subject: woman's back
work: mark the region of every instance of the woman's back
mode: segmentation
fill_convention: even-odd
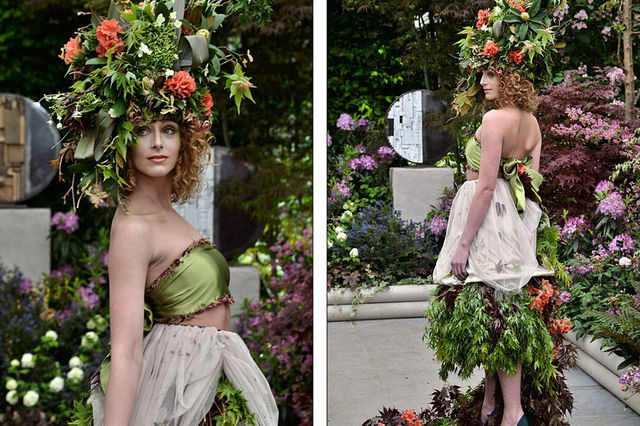
[[[532,113],[526,112],[514,107],[509,107],[490,111],[484,116],[494,115],[494,118],[500,122],[499,132],[502,140],[501,155],[502,158],[511,158],[522,159],[528,156],[534,156],[534,170],[539,162],[539,155],[541,140],[541,136],[537,120]],[[483,141],[483,126],[480,126],[476,132],[476,138],[482,146]]]

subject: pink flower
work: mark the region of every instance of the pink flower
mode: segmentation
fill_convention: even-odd
[[[96,49],[99,57],[105,57],[107,51],[114,48],[113,52],[120,52],[124,50],[124,41],[118,37],[118,34],[122,32],[123,28],[119,25],[117,20],[112,19],[110,20],[105,20],[96,30],[96,34],[99,44]]]
[[[70,39],[63,47],[64,56],[60,56],[66,64],[71,64],[73,61],[73,57],[85,51],[81,47],[80,43],[81,41],[79,36]]]
[[[483,50],[484,55],[488,57],[493,57],[499,52],[500,48],[500,47],[496,45],[493,41],[488,41]]]
[[[205,108],[207,108],[206,112],[203,114],[206,116],[211,116],[211,108],[212,108],[214,103],[213,103],[211,94],[207,92],[207,94],[203,96],[202,102]]]
[[[188,98],[196,89],[196,85],[195,80],[191,77],[187,71],[177,71],[171,78],[167,79],[165,83],[165,87],[169,88],[174,94],[183,99]]]
[[[477,28],[480,28],[487,24],[489,19],[490,13],[490,9],[483,9],[478,11],[478,19],[476,25]]]

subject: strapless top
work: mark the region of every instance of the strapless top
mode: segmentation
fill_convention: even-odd
[[[178,324],[206,310],[224,303],[233,303],[229,288],[230,273],[229,268],[222,254],[211,245],[205,238],[192,244],[145,290],[145,301],[146,319],[158,323]]]
[[[499,169],[503,177],[509,184],[510,192],[519,213],[522,214],[525,210],[527,197],[536,203],[540,203],[541,199],[538,192],[543,179],[542,175],[535,170],[530,168],[534,157],[528,156],[522,159],[512,158],[501,158]],[[475,137],[471,137],[467,142],[465,149],[465,153],[467,161],[467,167],[475,172],[479,172],[480,168],[481,152],[481,146],[478,142]]]

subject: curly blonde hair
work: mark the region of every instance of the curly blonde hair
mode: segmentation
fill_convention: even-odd
[[[191,124],[183,123],[179,123],[179,127],[181,142],[178,161],[172,173],[173,178],[172,185],[171,202],[179,204],[184,204],[195,194],[200,190],[203,180],[200,176],[204,168],[211,160],[210,148],[211,134]],[[129,155],[125,167],[125,180],[129,186],[122,191],[122,195],[126,196],[135,190],[136,186],[135,173],[135,169]]]
[[[500,78],[500,96],[492,102],[497,108],[511,106],[516,107],[526,112],[532,112],[536,110],[539,102],[537,93],[532,83],[518,73],[504,73]]]

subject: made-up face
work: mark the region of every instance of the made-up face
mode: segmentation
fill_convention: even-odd
[[[135,168],[138,172],[151,177],[162,177],[171,173],[177,164],[179,157],[181,143],[179,125],[172,121],[157,121],[138,127],[134,130],[139,140],[139,144],[134,146],[131,153],[131,160]]]
[[[496,72],[492,70],[486,70],[482,72],[482,77],[480,83],[483,89],[486,100],[492,101],[498,99],[500,92],[500,79]]]

